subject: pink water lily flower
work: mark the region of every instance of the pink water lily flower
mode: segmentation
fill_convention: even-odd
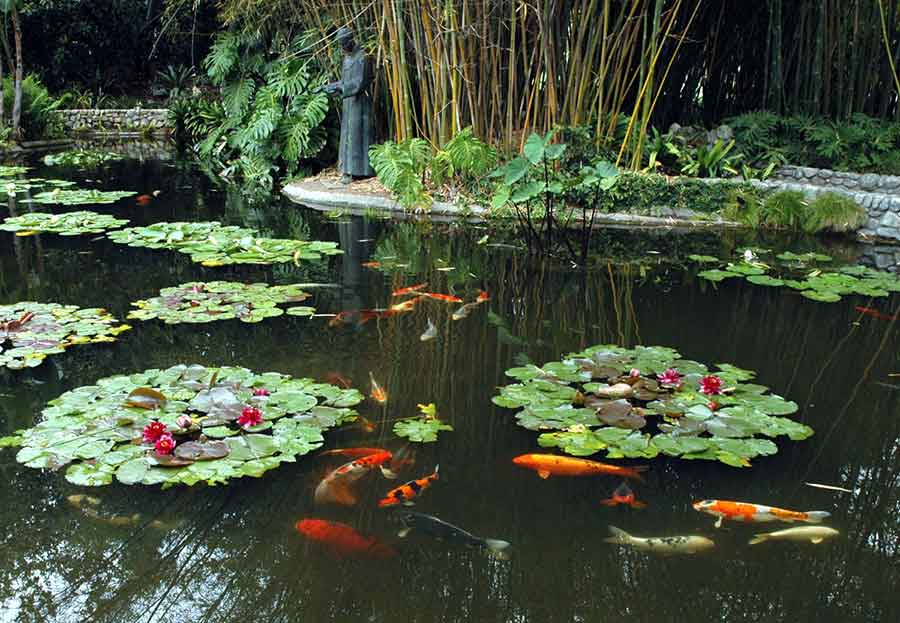
[[[714,375],[708,375],[700,379],[700,392],[707,395],[717,395],[722,393],[722,388],[723,382],[721,378]]]
[[[259,408],[248,406],[243,409],[237,421],[238,425],[247,428],[260,424],[263,420],[262,413]]]
[[[144,427],[142,435],[144,442],[152,444],[157,442],[162,436],[168,434],[168,431],[166,425],[158,421],[154,421]]]
[[[171,434],[165,433],[159,437],[155,444],[155,453],[160,456],[167,455],[172,453],[176,445],[175,441]]]
[[[632,368],[629,373],[629,376],[633,378],[641,376],[640,375],[640,370],[636,368]]]
[[[270,396],[270,391],[265,388],[254,388],[252,394],[253,396],[258,397],[265,397]]]
[[[679,387],[682,383],[682,375],[678,372],[676,368],[670,368],[657,376],[659,383],[666,386]]]

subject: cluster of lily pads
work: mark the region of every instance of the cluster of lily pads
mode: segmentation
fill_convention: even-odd
[[[115,341],[117,335],[129,329],[129,325],[118,324],[117,320],[103,309],[80,308],[76,306],[45,303],[22,302],[17,304],[0,306],[0,365],[12,369],[19,369],[39,366],[48,355],[62,353],[67,347],[80,344],[110,342]]]
[[[135,191],[104,191],[93,189],[72,189],[54,188],[53,190],[37,193],[32,199],[33,203],[44,204],[76,205],[97,204],[112,204],[122,199],[136,195]]]
[[[0,440],[0,446],[21,446],[15,459],[28,467],[58,469],[67,466],[65,478],[75,485],[102,486],[117,480],[124,484],[164,485],[207,483],[212,485],[245,476],[259,477],[265,472],[322,446],[324,430],[355,420],[357,414],[352,408],[364,399],[358,391],[270,372],[258,374],[238,367],[209,368],[198,365],[178,365],[165,370],[153,369],[136,374],[112,376],[62,394],[44,409],[41,423]]]
[[[107,214],[103,214],[91,211],[75,211],[59,214],[36,212],[27,213],[19,216],[6,218],[0,226],[0,230],[15,232],[17,236],[26,236],[38,233],[52,233],[67,236],[102,233],[110,229],[114,229],[128,223],[128,219],[119,219]]]
[[[421,417],[405,418],[395,423],[393,427],[394,434],[411,442],[422,443],[436,442],[439,431],[453,431],[453,427],[440,420],[437,416],[435,403],[430,403],[426,405],[420,403],[418,407],[421,413]]]
[[[784,416],[798,411],[797,404],[769,392],[765,386],[749,382],[756,374],[728,364],[717,364],[715,373],[699,362],[684,359],[674,349],[658,346],[629,349],[601,344],[540,367],[533,365],[509,369],[506,374],[520,382],[503,387],[493,402],[502,407],[517,409],[517,424],[531,430],[544,431],[537,440],[542,447],[556,447],[574,456],[587,456],[603,451],[611,458],[651,458],[662,454],[680,458],[715,460],[736,467],[748,466],[753,457],[776,454],[778,447],[769,439],[783,435],[798,441],[813,435],[812,429]]]
[[[259,237],[255,230],[234,226],[224,226],[215,221],[198,223],[180,222],[163,222],[144,227],[133,227],[109,233],[108,237],[115,242],[134,247],[161,248],[175,250],[189,255],[193,261],[208,266],[218,266],[236,264],[268,264],[320,259],[324,255],[333,255],[342,253],[336,242],[308,241]]]
[[[168,324],[187,323],[203,323],[236,318],[248,323],[258,322],[266,318],[284,315],[309,316],[315,313],[315,308],[306,306],[293,306],[283,310],[276,305],[303,301],[311,296],[302,290],[302,284],[271,286],[265,283],[246,284],[237,282],[214,281],[210,282],[193,282],[162,289],[159,296],[132,303],[137,309],[129,313],[128,318],[146,320],[157,318]]]
[[[730,278],[743,278],[752,284],[774,287],[789,287],[799,291],[802,296],[820,302],[836,302],[846,295],[860,295],[870,297],[887,297],[893,292],[900,292],[900,279],[897,275],[863,266],[846,266],[830,269],[820,266],[832,261],[831,256],[815,253],[796,254],[789,252],[774,255],[766,249],[747,249],[734,261],[726,262],[710,256],[696,255],[688,256],[691,260],[705,264],[717,263],[719,267],[698,272],[699,277],[715,282]]]
[[[51,166],[57,165],[64,166],[72,166],[82,168],[92,168],[108,162],[116,161],[124,159],[124,155],[114,152],[101,150],[80,148],[47,155],[43,159],[44,164]]]

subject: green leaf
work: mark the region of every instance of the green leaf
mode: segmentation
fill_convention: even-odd
[[[428,443],[437,441],[439,431],[453,431],[453,427],[435,418],[411,418],[396,422],[393,427],[394,434],[400,437],[405,438],[412,442]]]
[[[523,147],[522,153],[531,164],[535,165],[541,162],[544,158],[547,145],[544,139],[535,133],[531,133],[527,139]]]

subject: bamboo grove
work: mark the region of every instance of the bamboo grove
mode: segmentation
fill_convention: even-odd
[[[384,137],[399,140],[418,135],[440,145],[464,127],[500,145],[515,147],[530,130],[544,131],[562,125],[591,125],[599,141],[615,135],[629,145],[629,157],[638,158],[648,126],[701,121],[712,123],[730,115],[763,108],[780,113],[845,117],[857,111],[884,118],[898,115],[895,59],[900,53],[900,6],[886,0],[525,0],[219,0],[220,16],[229,27],[281,33],[312,29],[319,34],[312,53],[335,63],[333,32],[339,25],[352,25],[375,60],[379,79],[375,94]],[[194,0],[170,0],[172,10],[191,6]]]

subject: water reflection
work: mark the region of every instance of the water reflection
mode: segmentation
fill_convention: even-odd
[[[898,620],[900,527],[900,394],[888,375],[900,371],[897,324],[857,316],[852,298],[830,306],[743,282],[712,284],[698,280],[681,263],[688,253],[722,254],[748,240],[705,233],[664,237],[625,231],[599,235],[590,272],[537,261],[520,251],[476,244],[482,233],[445,226],[396,225],[355,218],[330,221],[278,202],[264,206],[210,189],[203,178],[184,174],[177,180],[158,162],[111,166],[104,187],[165,191],[144,211],[124,202],[104,209],[129,214],[134,221],[215,219],[249,224],[274,234],[340,240],[345,256],[300,266],[203,268],[174,253],[126,248],[106,242],[45,236],[16,239],[0,248],[0,300],[60,301],[108,308],[123,318],[130,302],[169,285],[202,278],[337,283],[341,288],[315,290],[311,303],[324,312],[388,305],[392,289],[427,280],[433,290],[472,296],[482,287],[493,297],[464,320],[451,321],[452,306],[426,300],[411,313],[358,326],[326,327],[326,319],[276,318],[257,325],[229,322],[185,327],[142,322],[116,344],[75,348],[32,372],[0,377],[0,434],[31,424],[46,400],[105,375],[187,362],[236,365],[320,378],[337,371],[363,388],[371,370],[392,396],[384,408],[367,401],[361,412],[382,426],[371,436],[358,428],[329,436],[333,445],[399,446],[390,431],[393,419],[416,414],[416,403],[434,402],[455,431],[418,451],[416,469],[424,473],[440,462],[442,478],[416,508],[480,534],[512,541],[514,559],[498,563],[479,552],[423,539],[402,541],[373,502],[394,485],[372,476],[360,506],[345,512],[312,508],[312,490],[326,465],[312,458],[224,487],[168,490],[113,485],[96,491],[105,517],[141,515],[137,525],[119,526],[86,515],[65,500],[79,489],[64,482],[61,473],[41,473],[18,466],[7,449],[0,452],[0,621],[385,621],[596,621],[610,618],[640,621]],[[729,362],[759,371],[759,381],[802,405],[797,417],[818,431],[808,442],[779,444],[781,452],[744,471],[700,462],[656,460],[639,496],[651,505],[644,511],[599,506],[616,483],[613,479],[540,479],[509,464],[513,455],[536,448],[534,433],[514,427],[510,413],[489,401],[514,362],[554,360],[564,353],[605,342],[631,346],[638,343],[670,345],[692,360]],[[752,527],[711,528],[711,519],[690,509],[690,500],[715,497],[830,511],[842,537],[821,546],[773,543],[748,548]],[[396,545],[403,554],[395,561],[337,560],[296,533],[294,523],[302,517],[341,520]],[[640,536],[697,533],[712,537],[719,547],[697,557],[659,558],[602,543],[610,522]],[[808,488],[804,480],[851,487],[853,495]],[[386,258],[408,265],[380,271],[360,264]],[[418,341],[429,316],[439,328],[435,341]],[[769,238],[768,245],[806,243]]]

